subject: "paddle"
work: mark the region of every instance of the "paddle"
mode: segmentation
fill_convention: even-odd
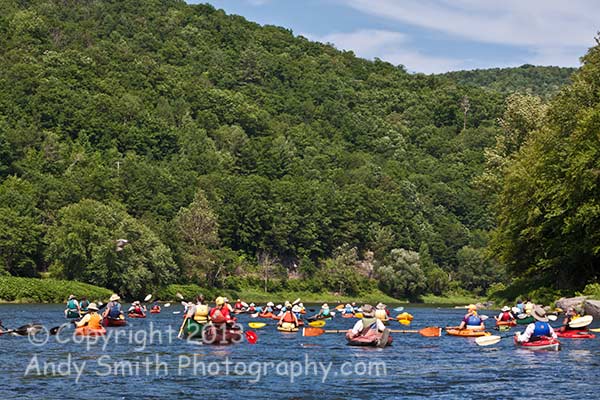
[[[394,333],[418,333],[425,337],[441,337],[441,327],[428,327],[417,330],[398,330],[390,329],[389,332]],[[303,330],[303,336],[310,336],[308,337],[316,336],[320,336],[326,333],[345,333],[349,331],[345,330],[326,330],[321,328],[311,327],[304,327]]]
[[[171,306],[171,303],[167,303],[162,306],[165,308],[167,308]]]
[[[67,324],[64,324],[57,326],[50,329],[49,332],[50,335],[56,335],[62,327],[67,326],[69,326]],[[101,302],[98,305],[98,313],[107,306],[108,303],[105,304]],[[81,320],[81,318],[70,322],[74,324],[80,320]]]
[[[181,293],[177,292],[176,295],[176,296],[179,300],[183,300],[184,298],[184,297]]]
[[[402,306],[398,307],[397,307],[393,309],[393,311],[400,312],[402,312],[404,309],[404,307],[400,307]]]
[[[183,321],[178,333],[177,338],[181,338],[183,331],[185,325],[188,319],[188,315],[186,312],[186,314]]]
[[[15,329],[0,331],[0,334],[4,335],[5,334],[16,334],[20,336],[23,336],[27,335],[31,332],[35,333],[36,332],[43,328],[42,327],[42,326],[38,324],[27,324]],[[2,329],[6,329],[3,327],[2,325]]]
[[[581,328],[585,327],[589,325],[593,322],[593,316],[589,315],[585,315],[587,316],[580,317],[576,319],[569,322],[569,327],[574,328]]]

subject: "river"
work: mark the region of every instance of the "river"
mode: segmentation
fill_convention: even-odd
[[[129,320],[127,327],[109,328],[109,335],[98,340],[74,338],[70,326],[57,336],[37,335],[38,344],[28,337],[0,336],[0,367],[3,379],[0,389],[0,398],[37,399],[139,399],[203,398],[208,399],[246,398],[269,399],[406,399],[557,398],[566,399],[597,398],[600,387],[596,369],[600,364],[600,339],[582,340],[562,339],[562,350],[558,352],[535,352],[515,348],[510,337],[493,346],[480,347],[471,339],[444,336],[437,338],[423,337],[417,333],[395,334],[393,346],[382,349],[348,347],[342,334],[326,334],[316,337],[304,337],[299,333],[276,332],[273,321],[262,320],[270,325],[253,331],[259,336],[256,345],[245,342],[229,346],[215,346],[177,339],[177,331],[182,320],[181,306],[177,304],[145,319]],[[64,323],[61,305],[0,305],[0,318],[8,329],[38,321],[49,328]],[[464,311],[445,308],[405,306],[415,317],[410,329],[458,324]],[[337,318],[327,323],[326,329],[347,329],[357,320]],[[239,321],[245,326],[253,319],[243,314]],[[394,321],[392,329],[408,329]]]

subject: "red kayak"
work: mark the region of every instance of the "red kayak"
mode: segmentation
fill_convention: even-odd
[[[241,330],[228,327],[218,326],[213,325],[209,325],[204,328],[202,340],[204,344],[223,345],[238,343],[242,341],[242,334]]]
[[[383,334],[374,330],[369,330],[367,334],[360,336],[356,337],[352,337],[351,334],[352,330],[348,330],[346,334],[346,338],[349,346],[358,346],[381,347],[390,346],[393,340],[391,336],[387,336],[387,343],[383,346],[379,346]]]
[[[116,327],[120,326],[124,326],[128,323],[127,322],[124,318],[122,319],[104,318],[103,321],[103,325],[106,326]]]
[[[151,308],[150,313],[155,314],[157,314],[161,312],[161,309],[159,308],[157,309],[152,309]]]
[[[530,350],[543,350],[556,351],[560,350],[560,342],[556,339],[551,338],[553,337],[548,337],[544,336],[537,340],[529,342],[521,343],[517,342],[517,337],[515,334],[514,338],[514,342],[517,347],[519,347]]]
[[[131,318],[146,318],[146,314],[130,313],[128,313],[128,317]]]
[[[349,313],[342,314],[342,317],[345,318],[353,318],[354,316],[354,314],[350,313]]]
[[[592,339],[596,337],[596,336],[587,329],[568,329],[564,331],[557,330],[556,332],[557,336],[562,338],[581,339]]]

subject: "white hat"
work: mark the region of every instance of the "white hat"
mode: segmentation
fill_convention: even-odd
[[[379,302],[376,306],[376,308],[381,310],[386,308],[386,305],[380,302],[380,304]]]
[[[109,300],[112,301],[116,301],[120,300],[120,296],[116,294],[115,294],[111,295],[111,296]]]
[[[279,309],[283,308],[282,307],[282,306],[283,305],[279,304],[274,308]]]
[[[250,307],[254,307],[255,305],[255,303],[250,303]]]
[[[298,313],[302,310],[301,309],[298,305],[294,305],[292,308],[292,312],[297,313]]]
[[[320,307],[323,309],[328,309],[329,307],[327,303],[325,303]]]
[[[267,305],[267,307],[273,307],[274,305],[274,303],[272,302],[268,302]]]
[[[88,310],[97,311],[98,311],[98,305],[97,307],[96,303],[93,302],[88,305]]]
[[[501,310],[502,312],[506,312],[511,310],[510,309],[508,306],[504,306]]]

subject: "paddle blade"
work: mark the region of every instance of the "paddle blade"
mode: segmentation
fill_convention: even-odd
[[[475,341],[479,346],[485,346],[497,344],[503,338],[500,336],[492,335],[490,336],[481,336],[476,338]]]
[[[164,304],[164,307],[167,308],[171,306],[171,303],[168,303]]]
[[[342,304],[340,304],[335,307],[337,310],[340,310],[344,309],[344,305]]]
[[[356,313],[355,315],[355,319],[356,318],[362,319],[363,318],[363,314],[361,313]]]
[[[265,325],[266,327],[266,323],[260,322],[249,322],[248,325],[250,328],[257,329],[263,328]]]
[[[479,315],[480,319],[483,321],[484,321],[490,318],[488,317],[490,316],[484,315]]]
[[[393,309],[394,311],[398,312],[402,312],[404,309],[404,307],[397,307]]]
[[[549,320],[550,321],[556,321],[558,317],[555,315],[547,315],[547,317]]]
[[[323,329],[315,327],[305,327],[302,332],[302,336],[306,336],[310,337],[315,336],[319,336],[325,333],[325,331]]]
[[[256,344],[258,337],[256,333],[252,331],[246,331],[245,334],[245,336],[247,340],[250,344]]]
[[[600,333],[600,328],[591,328],[593,329],[589,329],[589,331],[598,333],[599,331]]]
[[[249,316],[252,318],[257,318],[259,315],[259,313],[254,313]]]
[[[419,334],[426,337],[440,337],[442,329],[439,327],[427,327],[418,331]]]
[[[177,292],[176,295],[177,298],[181,300],[185,299],[184,298],[184,297],[181,293]]]
[[[512,307],[512,309],[511,310],[514,315],[516,315],[520,313],[520,309],[517,307]]]
[[[574,328],[580,328],[585,327],[591,324],[593,320],[593,316],[589,315],[588,315],[581,317],[574,320],[569,323],[569,327]]]
[[[180,311],[174,311],[173,314],[179,314],[182,312]]]
[[[323,320],[315,320],[317,321],[313,321],[309,322],[309,325],[312,327],[320,328],[326,325],[326,322]]]
[[[144,302],[148,302],[152,297],[152,294],[148,294],[144,299]]]
[[[296,305],[296,304],[300,303],[301,299],[299,298],[296,299],[296,301],[295,299],[293,303],[292,301],[292,305]]]

